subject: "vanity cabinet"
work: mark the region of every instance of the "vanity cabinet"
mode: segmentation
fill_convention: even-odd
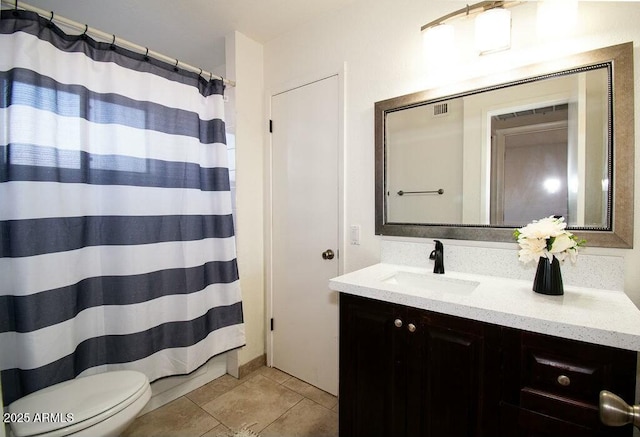
[[[498,404],[499,388],[496,384],[500,374],[499,350],[495,349],[500,331],[498,327],[469,320],[415,309],[350,295],[342,294],[340,298],[340,436],[481,436],[484,429],[498,429],[497,408],[487,408],[486,401]]]
[[[553,337],[341,293],[340,298],[340,437],[359,436],[612,436],[631,435],[631,426],[613,428],[600,425],[597,406],[599,391],[605,389],[615,392],[628,401],[634,401],[636,357],[634,352]]]
[[[516,330],[504,328],[502,332],[504,377],[502,382],[501,409],[502,435],[508,435],[516,429],[519,436],[629,436],[633,433],[631,425],[620,427],[607,427],[600,422],[598,409],[599,392],[604,389],[615,393],[632,403],[635,397],[636,353],[630,351]]]

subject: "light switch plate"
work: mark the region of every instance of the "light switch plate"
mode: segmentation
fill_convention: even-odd
[[[353,245],[359,245],[360,243],[360,226],[358,225],[351,225],[350,228],[350,244]]]

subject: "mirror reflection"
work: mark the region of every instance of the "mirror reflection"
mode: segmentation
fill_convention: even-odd
[[[513,85],[392,109],[384,114],[386,223],[484,225],[517,227],[539,218],[552,215],[563,215],[570,227],[610,228],[611,194],[609,184],[611,177],[611,78],[610,64],[603,64],[568,71],[548,77],[521,81]]]
[[[589,246],[628,248],[633,247],[634,213],[634,104],[633,43],[627,42],[469,80],[375,102],[375,222],[377,235],[505,242],[513,242],[513,229],[545,216],[564,215],[574,235],[588,241]]]

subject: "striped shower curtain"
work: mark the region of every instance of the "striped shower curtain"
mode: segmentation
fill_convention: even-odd
[[[5,405],[29,393],[71,378],[117,369],[140,370],[152,380],[169,375],[190,373],[215,355],[244,345],[244,328],[237,267],[223,111],[223,82],[210,80],[107,43],[99,43],[85,36],[69,36],[49,21],[27,11],[4,10],[0,24],[0,372]]]

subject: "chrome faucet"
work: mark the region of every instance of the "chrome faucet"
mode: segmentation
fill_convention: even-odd
[[[444,268],[443,255],[443,244],[438,240],[434,240],[435,244],[435,249],[430,253],[429,260],[435,260],[433,273],[438,274],[445,274]]]

